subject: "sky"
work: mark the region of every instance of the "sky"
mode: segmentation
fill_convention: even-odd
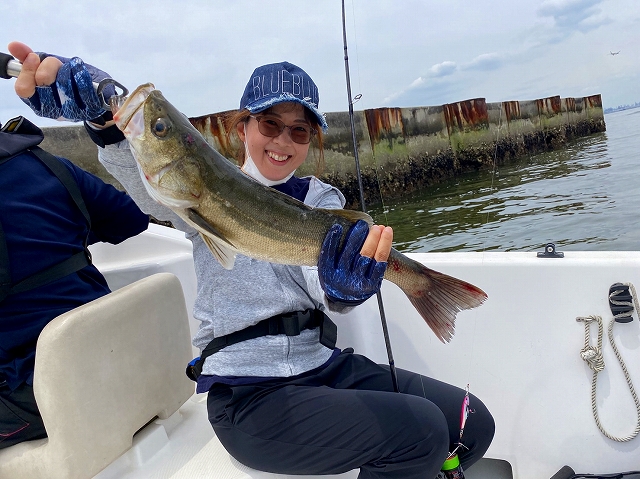
[[[605,108],[640,102],[640,0],[345,0],[349,72],[352,97],[360,96],[353,106],[355,111],[372,108],[432,106],[475,98],[485,98],[487,102],[536,99],[550,96],[575,97],[601,94]],[[89,1],[31,0],[0,3],[0,52],[13,40],[23,41],[37,51],[77,57],[101,69],[132,90],[142,83],[151,82],[182,112],[193,117],[237,108],[242,92],[254,68],[265,63],[288,61],[302,67],[314,80],[320,91],[320,110],[326,112],[348,111],[341,0],[183,0]],[[0,123],[21,114],[41,126],[61,125],[55,121],[38,118],[14,95],[13,80],[0,80]]]

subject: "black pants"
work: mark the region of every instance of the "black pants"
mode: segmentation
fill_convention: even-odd
[[[249,386],[214,385],[208,395],[209,419],[219,439],[230,454],[240,462],[257,470],[286,474],[336,474],[360,468],[360,479],[370,478],[429,479],[435,478],[447,455],[459,440],[461,408],[465,390],[404,370],[397,370],[400,394],[394,392],[388,366],[377,365],[365,357],[345,351],[328,367],[316,374],[290,380],[276,380]],[[474,396],[470,396],[470,406],[475,412],[468,416],[462,442],[468,448],[459,454],[463,467],[467,468],[484,455],[494,435],[494,421],[484,404]]]
[[[37,407],[32,387],[24,383],[15,390],[11,391],[4,381],[0,381],[0,450],[18,443],[30,440],[39,439],[47,437],[42,420]]]

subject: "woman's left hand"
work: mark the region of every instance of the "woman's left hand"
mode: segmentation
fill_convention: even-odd
[[[341,225],[336,224],[331,227],[324,240],[318,263],[318,269],[321,285],[327,296],[331,301],[353,304],[360,304],[378,291],[381,286],[391,248],[393,237],[393,228],[377,225],[369,226],[365,221],[359,220],[348,231],[344,241],[344,246],[339,250],[343,229]]]

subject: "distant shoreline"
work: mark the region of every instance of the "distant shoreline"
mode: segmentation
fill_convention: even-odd
[[[613,108],[606,108],[603,110],[604,114],[633,109],[638,108],[640,107],[640,103],[635,103],[637,104],[631,105],[620,106]]]

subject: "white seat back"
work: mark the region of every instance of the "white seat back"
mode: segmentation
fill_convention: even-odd
[[[133,434],[155,417],[166,418],[175,412],[194,392],[194,384],[185,375],[186,364],[192,359],[188,318],[182,289],[179,280],[171,273],[161,273],[143,279],[56,318],[45,327],[38,339],[34,380],[34,392],[49,439],[26,442],[0,451],[0,479],[79,479],[92,477],[131,447]]]

